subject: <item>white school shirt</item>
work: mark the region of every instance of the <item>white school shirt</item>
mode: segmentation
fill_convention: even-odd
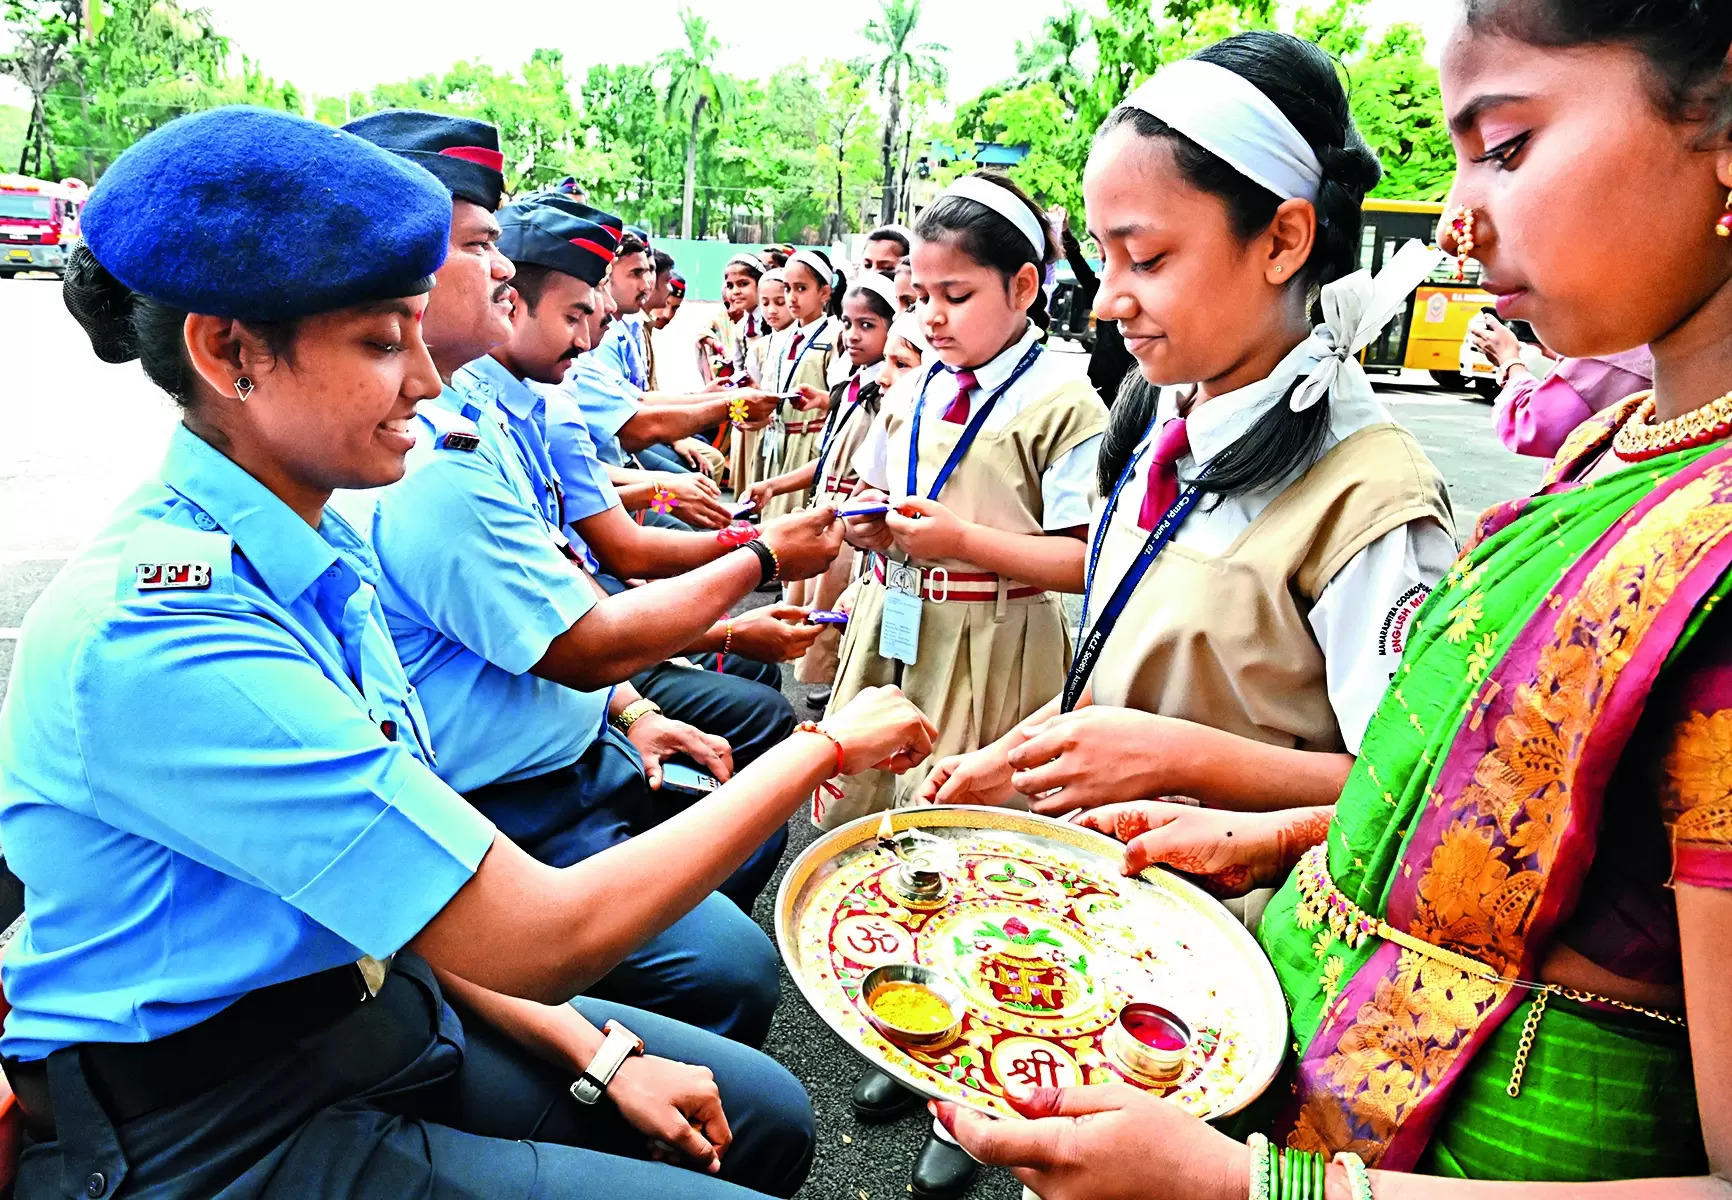
[[[1380,536],[1347,562],[1325,586],[1307,619],[1325,657],[1327,692],[1348,752],[1358,755],[1367,725],[1396,671],[1415,611],[1452,564],[1458,552],[1453,534],[1433,519],[1422,517]],[[1277,403],[1286,403],[1289,385],[1321,357],[1303,343],[1266,380],[1209,400],[1192,411],[1186,425],[1191,451],[1177,463],[1180,479],[1193,478]],[[1174,543],[1213,557],[1225,553],[1235,540],[1302,472],[1297,470],[1280,484],[1219,502],[1206,495],[1175,533]],[[1168,387],[1159,396],[1156,422],[1137,448],[1132,475],[1120,497],[1117,514],[1138,514],[1147,491],[1148,459],[1156,431],[1179,414],[1177,405],[1191,389]],[[1354,399],[1334,395],[1321,402],[1329,405],[1329,424],[1318,455],[1361,429],[1393,420],[1374,396]],[[1117,581],[1096,580],[1094,604],[1104,603]]]
[[[882,412],[911,413],[928,370],[924,368],[905,377],[884,397],[880,419],[874,422],[852,461],[856,472],[867,485],[886,492],[894,502],[906,498],[906,474],[912,423],[904,420],[895,435],[888,435]],[[1095,435],[1078,444],[1050,466],[1042,477],[1043,529],[1053,531],[1088,525],[1097,496],[1096,464],[1103,435]],[[982,434],[1001,430],[1030,405],[1047,399],[1067,381],[1086,378],[1086,358],[1047,350],[1043,351],[1022,377],[1001,397],[981,427]],[[979,405],[1008,379],[1026,352],[1045,332],[1031,323],[1020,340],[974,372],[978,383],[970,404]],[[955,396],[954,375],[941,369],[928,385],[923,424],[938,420]]]

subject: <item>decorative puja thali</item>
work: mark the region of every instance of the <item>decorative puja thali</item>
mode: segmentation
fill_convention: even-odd
[[[808,1002],[847,1043],[878,1067],[917,1091],[1001,1116],[1012,1115],[1005,1088],[1128,1082],[1168,1098],[1195,1115],[1212,1119],[1238,1110],[1262,1092],[1279,1069],[1288,1035],[1284,1001],[1272,968],[1249,932],[1211,896],[1169,872],[1153,869],[1134,879],[1121,874],[1122,845],[1069,823],[1011,810],[928,806],[861,818],[818,839],[790,867],[777,899],[776,930],[781,953]]]

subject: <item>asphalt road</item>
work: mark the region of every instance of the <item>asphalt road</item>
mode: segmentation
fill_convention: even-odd
[[[106,513],[156,466],[175,418],[174,406],[146,381],[137,365],[108,366],[96,361],[77,326],[61,305],[58,284],[49,278],[0,281],[0,585],[0,682],[8,679],[18,628],[26,611],[73,550],[98,527]],[[862,1128],[848,1111],[847,1092],[860,1064],[813,1015],[786,978],[782,1003],[765,1049],[805,1082],[819,1116],[820,1142],[817,1164],[802,1196],[811,1200],[875,1200],[906,1195],[907,1170],[927,1128],[924,1113],[888,1127]],[[1378,389],[1396,418],[1411,428],[1448,479],[1461,530],[1488,504],[1532,490],[1543,464],[1506,453],[1491,432],[1489,408],[1465,394],[1445,393],[1418,378],[1378,382]],[[658,341],[664,384],[691,377],[690,356],[670,352],[675,345],[690,345],[709,314],[708,306],[692,305]],[[983,1200],[1016,1200],[1021,1191],[1007,1174],[988,1173],[972,1193]],[[789,861],[814,837],[810,826],[797,815],[792,825]],[[760,903],[758,917],[768,930],[773,886]],[[805,688],[789,683],[787,689],[802,717]]]

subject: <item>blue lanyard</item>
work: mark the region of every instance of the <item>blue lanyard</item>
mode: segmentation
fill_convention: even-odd
[[[819,324],[817,328],[810,337],[806,338],[792,365],[780,378],[779,392],[786,392],[790,390],[789,386],[796,375],[805,356],[819,336],[825,331],[827,324],[827,319]],[[797,332],[796,337],[804,336]]]
[[[1043,347],[1038,342],[1031,346],[1002,385],[993,391],[974,413],[946,462],[942,466],[927,495],[928,499],[935,500],[977,436],[997,402],[1027,371],[1041,354]],[[907,471],[907,495],[918,496],[918,470],[920,434],[926,391],[933,378],[943,369],[941,364],[935,364],[927,373],[914,406]]]
[[[1067,676],[1062,695],[1062,712],[1074,710],[1106,644],[1130,599],[1161,551],[1169,544],[1200,499],[1200,493],[1194,485],[1187,485],[1152,530],[1087,634],[1079,621],[1078,648]],[[1139,456],[1134,455],[1118,479],[1097,527],[1088,557],[1083,607],[1084,621],[1089,613],[1096,571],[1104,543],[1124,488],[1136,471]]]
[[[837,406],[833,403],[826,417],[826,423],[821,435],[819,452],[815,461],[812,487],[815,494],[823,490],[823,474],[828,455],[848,422],[862,405],[856,390],[855,400],[846,404],[846,411],[837,420]],[[847,395],[848,385],[843,386],[843,394]]]

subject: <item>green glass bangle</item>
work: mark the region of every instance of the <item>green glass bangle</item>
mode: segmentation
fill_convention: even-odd
[[[1279,1146],[1272,1141],[1268,1147],[1267,1158],[1272,1200],[1279,1200],[1280,1174],[1279,1167],[1281,1159],[1281,1152]]]
[[[1314,1191],[1317,1200],[1326,1200],[1327,1186],[1327,1171],[1328,1161],[1322,1153],[1315,1153],[1313,1157],[1313,1176],[1315,1183]]]
[[[1299,1185],[1298,1189],[1300,1200],[1318,1200],[1315,1191],[1315,1171],[1316,1155],[1307,1151],[1300,1151],[1296,1170]]]
[[[1277,1159],[1277,1179],[1275,1191],[1275,1200],[1294,1200],[1294,1194],[1289,1188],[1289,1152],[1283,1149],[1279,1153]]]

